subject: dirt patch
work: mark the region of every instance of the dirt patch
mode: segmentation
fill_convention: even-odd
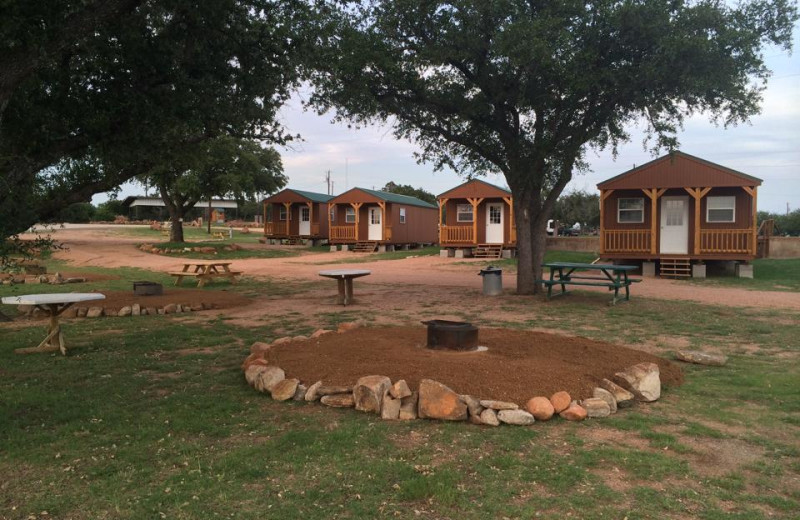
[[[345,334],[327,334],[315,340],[279,345],[269,351],[269,361],[285,370],[288,377],[296,377],[309,383],[320,380],[330,384],[353,385],[359,377],[375,374],[385,375],[394,380],[405,379],[412,388],[417,388],[421,379],[430,378],[444,383],[459,393],[488,398],[507,400],[522,404],[535,395],[551,395],[558,390],[567,390],[575,398],[589,397],[598,382],[631,365],[642,362],[654,362],[660,366],[662,385],[675,386],[684,382],[680,367],[668,360],[640,351],[612,344],[585,339],[537,332],[496,329],[480,329],[479,343],[490,348],[483,352],[458,352],[436,351],[425,348],[426,330],[421,327],[358,328]]]

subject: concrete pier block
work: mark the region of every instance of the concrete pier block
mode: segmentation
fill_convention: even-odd
[[[513,258],[513,250],[509,249],[503,249],[501,254],[502,258],[506,259],[510,259]]]
[[[330,245],[330,252],[337,252],[338,250],[338,246],[336,245]]]
[[[395,245],[393,244],[387,244],[386,247],[386,251],[389,252],[394,252],[395,250]]]
[[[349,251],[349,245],[345,244],[342,244],[341,247],[341,251],[345,252]]]
[[[385,245],[379,245],[378,248],[378,253],[383,253],[387,252],[387,246]]]
[[[443,258],[447,258],[451,256],[451,250],[442,248],[444,249],[440,249],[440,257]]]
[[[705,279],[706,277],[706,264],[692,264],[692,278]]]
[[[655,262],[648,262],[646,261],[642,263],[642,277],[656,277],[656,270],[655,266],[656,266]]]
[[[736,266],[736,276],[740,278],[748,278],[752,279],[754,277],[753,264],[746,264],[738,263]]]

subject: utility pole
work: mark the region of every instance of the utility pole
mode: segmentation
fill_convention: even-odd
[[[332,195],[332,189],[330,175],[330,170],[327,170],[325,179],[327,184],[327,193],[328,195]]]

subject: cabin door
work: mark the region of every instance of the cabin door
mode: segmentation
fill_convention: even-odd
[[[688,220],[688,197],[672,197],[666,196],[661,198],[660,254],[688,254],[689,223]]]
[[[486,229],[485,242],[491,244],[504,244],[503,221],[503,209],[504,203],[487,203],[486,208]]]
[[[307,206],[300,206],[299,232],[299,236],[310,236],[311,232],[310,231],[310,208]]]
[[[379,241],[383,239],[382,228],[382,211],[380,207],[370,207],[369,210],[368,235],[368,240],[373,241]]]

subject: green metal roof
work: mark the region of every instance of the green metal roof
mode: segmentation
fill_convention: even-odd
[[[394,203],[410,205],[434,209],[438,209],[436,205],[431,204],[415,197],[392,193],[391,192],[379,191],[362,188],[355,188],[386,201]]]
[[[313,192],[303,191],[295,189],[289,188],[287,189],[293,192],[314,202],[325,203],[332,199],[334,197],[331,195],[324,194]]]

